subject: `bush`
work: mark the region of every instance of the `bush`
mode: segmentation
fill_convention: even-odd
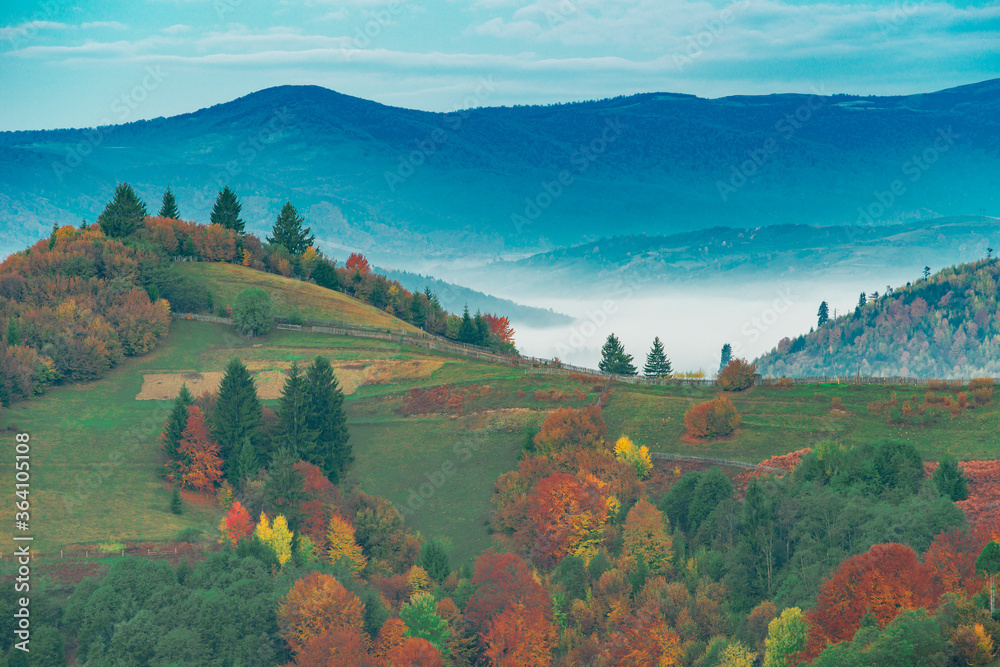
[[[711,438],[728,436],[733,433],[740,424],[741,418],[731,400],[725,396],[721,396],[695,406],[685,414],[684,420],[688,435],[695,438]]]
[[[288,323],[297,326],[301,326],[304,322],[304,318],[302,314],[298,311],[292,311],[288,316]]]
[[[182,543],[196,543],[200,541],[202,536],[202,531],[194,527],[190,527],[180,531],[176,537],[176,541]]]
[[[271,331],[274,326],[274,307],[270,297],[266,292],[258,288],[248,288],[237,295],[233,312],[233,323],[241,334],[245,336],[252,336],[265,335]]]
[[[753,386],[757,370],[756,365],[748,363],[745,359],[733,359],[727,365],[719,374],[716,380],[716,385],[721,389],[725,391],[739,391],[744,390]]]
[[[972,393],[974,402],[979,406],[985,405],[991,402],[993,390],[993,382],[992,378],[977,378],[971,380],[969,384],[969,389]]]

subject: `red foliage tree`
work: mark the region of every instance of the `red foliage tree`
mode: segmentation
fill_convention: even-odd
[[[226,537],[234,547],[240,540],[253,534],[254,527],[254,523],[247,510],[243,507],[239,501],[235,501],[224,519],[226,531]]]
[[[236,233],[218,224],[212,224],[207,226],[198,225],[191,233],[190,238],[199,256],[210,261],[231,261],[236,255]]]
[[[897,543],[874,545],[868,552],[846,559],[829,579],[825,580],[820,589],[816,605],[805,615],[810,623],[810,637],[807,652],[814,656],[828,643],[850,640],[859,626],[860,620],[867,610],[873,614],[880,627],[884,626],[896,616],[900,610],[934,606],[938,596],[934,590],[931,568],[919,562],[911,547]]]
[[[425,639],[417,638],[409,638],[403,643],[389,652],[388,657],[388,663],[393,667],[443,667],[443,658],[437,648]]]
[[[479,628],[486,629],[490,620],[502,613],[510,604],[522,604],[527,608],[540,609],[547,620],[551,620],[552,614],[550,598],[533,576],[531,571],[523,560],[512,554],[498,554],[493,549],[489,549],[478,557],[475,563],[472,582],[476,590],[466,606],[465,615]]]
[[[333,576],[313,571],[297,581],[279,605],[277,615],[282,633],[293,652],[298,653],[315,637],[326,632],[340,629],[361,632],[363,628],[364,605],[354,594],[346,590]]]
[[[364,275],[370,274],[370,267],[369,263],[365,257],[359,253],[352,253],[348,258],[345,267],[350,271],[357,271]]]
[[[526,607],[522,604],[515,603],[506,607],[503,612],[494,618],[484,636],[485,656],[493,667],[545,667],[551,663],[551,654],[556,638],[556,629],[539,608]]]
[[[667,667],[679,664],[681,650],[679,636],[668,628],[654,605],[650,604],[639,610],[621,626],[619,630],[610,636],[608,642],[603,648],[604,663],[610,667]]]
[[[533,441],[538,450],[545,453],[558,451],[570,447],[574,449],[598,449],[604,445],[607,429],[599,407],[589,406],[583,409],[563,408],[556,410],[544,421]]]
[[[490,333],[498,337],[501,341],[513,344],[515,331],[511,327],[509,320],[506,316],[501,317],[493,314],[486,314],[484,316],[489,326]]]
[[[535,537],[532,553],[533,560],[541,567],[553,567],[574,548],[585,542],[603,539],[603,527],[607,519],[610,506],[607,485],[591,475],[581,479],[565,473],[556,473],[541,480],[527,502],[529,522]]]
[[[176,463],[175,469],[180,473],[182,485],[202,492],[210,492],[222,476],[222,460],[219,456],[219,447],[209,435],[205,422],[204,414],[198,406],[193,405],[189,407],[189,416],[178,447],[178,452],[183,455],[183,459]]]
[[[936,592],[940,594],[951,592],[964,592],[970,599],[982,589],[985,578],[975,573],[975,562],[984,545],[989,540],[989,536],[968,530],[956,529],[936,536],[924,555],[924,562],[932,571]]]
[[[309,638],[297,653],[294,664],[298,667],[383,667],[381,663],[368,653],[365,637],[360,631],[352,627],[336,627]]]
[[[170,320],[170,308],[168,303],[162,299],[153,304],[144,290],[134,289],[116,297],[107,314],[107,319],[115,328],[124,351],[126,355],[140,355],[149,352],[160,338],[166,335]]]

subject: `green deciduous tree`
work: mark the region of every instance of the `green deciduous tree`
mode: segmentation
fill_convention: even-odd
[[[317,433],[315,445],[311,450],[302,452],[302,458],[320,467],[330,480],[335,483],[339,481],[344,470],[353,461],[346,422],[346,415],[343,409],[343,395],[329,362],[325,357],[317,356],[306,372],[306,379],[308,400],[307,413],[307,428]]]
[[[115,238],[122,238],[131,235],[139,228],[147,214],[147,208],[128,183],[121,183],[116,188],[113,198],[106,206],[98,218],[98,223],[103,233],[107,236]]]
[[[262,405],[257,395],[255,384],[246,366],[238,358],[234,357],[227,363],[212,416],[212,435],[220,447],[220,454],[224,462],[224,471],[231,484],[237,484],[235,459],[237,451],[248,440],[259,450],[261,442],[262,414]]]
[[[175,197],[169,186],[164,193],[161,206],[158,215],[161,217],[173,219],[179,219],[179,211],[177,207]]]
[[[637,374],[637,368],[632,364],[633,356],[626,353],[622,344],[618,338],[613,333],[608,336],[602,348],[602,358],[599,364],[599,369],[604,372],[619,375],[624,375],[633,376]]]
[[[998,572],[1000,572],[1000,545],[995,541],[991,541],[986,544],[975,562],[975,572],[984,572],[989,575],[990,583],[990,610],[992,614],[995,610],[995,579]]]
[[[647,355],[646,362],[642,373],[647,377],[669,377],[672,372],[671,362],[667,359],[663,345],[659,337],[655,337],[650,351]]]
[[[780,616],[769,622],[768,629],[768,635],[765,641],[765,654],[763,667],[786,667],[788,657],[805,648],[808,635],[808,629],[800,608],[794,607],[783,610]]]
[[[309,247],[313,245],[315,237],[310,235],[310,228],[303,229],[304,218],[299,216],[296,209],[290,202],[286,202],[276,220],[272,230],[272,235],[266,239],[269,243],[283,246],[294,256],[300,255]]]
[[[245,226],[244,221],[240,219],[241,205],[233,191],[226,185],[218,194],[210,219],[211,224],[217,224],[234,231],[238,234],[243,234]]]
[[[426,593],[416,593],[408,603],[403,604],[400,610],[400,618],[407,624],[406,636],[423,639],[431,643],[443,654],[448,654],[448,642],[451,632],[446,621],[437,614],[435,601],[433,595]]]
[[[268,293],[258,288],[249,288],[242,291],[237,295],[233,309],[233,324],[242,335],[247,336],[267,335],[274,328],[274,305]]]

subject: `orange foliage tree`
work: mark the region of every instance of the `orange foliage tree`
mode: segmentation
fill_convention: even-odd
[[[402,620],[398,618],[391,618],[384,622],[380,629],[371,651],[374,657],[381,662],[384,663],[392,651],[406,642],[406,638],[405,634],[408,628]]]
[[[171,467],[179,472],[182,485],[202,492],[210,492],[222,476],[222,460],[219,456],[219,446],[209,435],[202,410],[196,404],[188,407],[189,415],[177,450],[183,459]]]
[[[672,556],[672,539],[667,532],[662,515],[648,500],[642,498],[629,510],[623,529],[623,537],[625,552],[637,558],[641,556],[652,575],[665,574],[670,568],[670,560]]]
[[[385,663],[380,663],[368,653],[366,639],[362,632],[352,627],[335,627],[309,638],[297,653],[293,665],[300,667],[381,667]]]
[[[198,254],[209,261],[230,261],[236,256],[236,233],[218,224],[211,224],[207,226],[199,225],[191,232],[190,239]]]
[[[556,637],[556,629],[539,608],[529,608],[517,602],[508,606],[490,623],[489,628],[484,637],[485,650],[484,654],[491,666],[498,667],[544,667],[550,664],[552,651]]]
[[[732,434],[739,425],[742,419],[730,399],[724,396],[720,396],[695,406],[685,413],[684,420],[688,436],[695,438],[707,438],[722,437]]]
[[[528,608],[539,608],[547,620],[552,619],[551,600],[524,561],[513,554],[498,554],[492,548],[479,555],[475,563],[472,583],[476,590],[466,606],[465,615],[478,627],[485,630],[492,619],[500,614],[511,604],[521,604]]]
[[[346,520],[338,514],[333,514],[330,518],[328,530],[326,537],[328,561],[332,564],[336,564],[339,560],[344,559],[348,562],[352,571],[356,574],[362,570],[367,563],[367,558],[363,553],[355,538],[355,528]]]
[[[243,507],[239,501],[235,501],[225,517],[223,521],[227,538],[234,547],[241,539],[249,537],[253,534],[254,524],[247,510]]]
[[[508,317],[504,316],[503,317],[492,314],[483,315],[489,326],[490,333],[496,336],[503,342],[513,344],[515,331],[511,327]]]
[[[598,449],[603,447],[607,429],[600,408],[596,406],[589,406],[582,409],[562,408],[556,410],[546,418],[534,440],[535,447],[542,453],[556,452],[566,448],[581,449]]]
[[[680,664],[680,637],[668,628],[654,605],[650,604],[639,610],[611,636],[602,651],[605,663],[609,667],[669,667]]]
[[[829,579],[825,580],[820,589],[816,605],[806,615],[810,625],[810,636],[807,653],[815,655],[828,643],[850,640],[858,628],[863,615],[870,611],[882,628],[902,610],[933,606],[937,600],[933,585],[931,568],[919,562],[911,547],[897,543],[873,545],[865,554],[859,554],[845,560]]]
[[[592,475],[579,478],[560,471],[541,480],[528,500],[529,521],[535,537],[531,557],[539,566],[548,568],[556,565],[570,552],[586,557],[604,538],[603,530],[612,504],[606,484]]]
[[[415,638],[410,638],[388,653],[388,664],[392,667],[443,667],[443,657],[436,647],[425,639]]]
[[[166,335],[170,320],[170,308],[168,302],[162,299],[153,304],[144,290],[134,289],[116,297],[107,314],[109,322],[114,326],[126,355],[140,355],[149,352],[160,338]]]
[[[365,257],[359,253],[352,253],[347,260],[345,266],[349,271],[358,271],[361,275],[366,275],[370,273],[370,267],[369,263]]]
[[[990,536],[969,530],[954,529],[936,536],[924,555],[924,563],[932,570],[936,592],[940,593],[955,592],[963,592],[970,598],[977,594],[983,587],[984,577],[975,573],[975,561]]]
[[[332,576],[314,571],[299,579],[281,602],[277,612],[281,632],[294,653],[299,653],[311,639],[328,631],[340,629],[363,631],[364,605],[354,594],[347,590]]]
[[[738,358],[730,361],[725,368],[720,371],[716,379],[716,385],[721,389],[725,391],[739,391],[752,387],[754,382],[757,370],[757,366],[748,362],[743,359]]]

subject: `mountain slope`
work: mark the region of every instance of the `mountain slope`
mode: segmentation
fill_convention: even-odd
[[[741,96],[711,100],[662,92],[548,107],[485,108],[442,114],[388,107],[313,86],[281,86],[189,114],[96,129],[0,133],[0,220],[4,220],[0,246],[18,247],[47,233],[53,220],[66,224],[95,219],[118,180],[130,180],[154,210],[166,185],[172,186],[184,218],[207,222],[216,191],[227,182],[241,195],[249,230],[266,231],[285,200],[293,200],[323,243],[365,251],[377,262],[474,254],[484,258],[582,242],[615,234],[669,234],[721,225],[756,226],[792,223],[845,224],[869,215],[877,222],[973,212],[997,203],[992,175],[1000,164],[1000,80],[933,93],[901,97],[793,95]],[[897,180],[903,193],[885,198]]]
[[[911,376],[937,378],[965,378],[1000,375],[1000,260],[990,259],[948,268],[906,287],[901,287],[870,301],[852,313],[830,321],[809,334],[793,340],[785,337],[774,350],[757,359],[760,373],[769,376],[862,375],[877,376]]]

